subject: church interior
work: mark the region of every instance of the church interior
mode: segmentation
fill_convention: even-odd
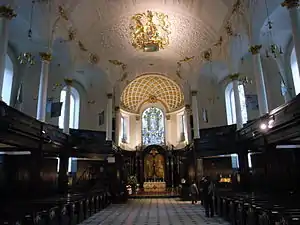
[[[300,224],[300,94],[300,0],[57,0],[0,0],[0,225],[65,225],[88,224],[92,225],[153,224],[221,224],[246,225]],[[212,202],[215,217],[205,217],[207,200],[203,183],[209,179],[214,188]],[[200,203],[192,204],[191,184],[196,186]]]

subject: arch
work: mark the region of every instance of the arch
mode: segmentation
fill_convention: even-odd
[[[126,111],[133,112],[137,113],[140,109],[143,104],[147,102],[154,103],[158,102],[162,103],[169,113],[180,108],[184,105],[184,96],[182,91],[179,85],[174,81],[165,76],[157,74],[148,74],[140,76],[134,80],[126,87],[122,93],[121,98],[121,105]]]
[[[294,86],[296,95],[300,93],[300,77],[298,64],[295,50],[295,47],[294,47],[291,54],[291,58],[290,63],[291,61],[291,67],[293,79]]]
[[[146,109],[145,109],[142,114],[142,141],[143,145],[163,145],[165,142],[165,117],[163,112],[160,108],[154,107],[150,107]]]
[[[78,129],[79,125],[80,104],[80,96],[78,90],[73,87],[71,87],[71,91],[70,108],[70,116],[69,127],[73,129]],[[60,99],[61,104],[62,102],[61,114],[59,118],[59,128],[61,128],[61,130],[64,126],[64,114],[65,106],[64,101],[65,103],[66,90],[66,86],[61,90]]]
[[[229,83],[228,83],[226,88],[225,91],[226,112],[227,116],[227,121],[228,125],[234,124],[236,123],[235,98],[234,99],[233,83],[231,82]],[[241,105],[242,119],[244,125],[246,123],[248,119],[247,114],[246,102],[245,95],[244,86],[241,84],[240,83],[238,87],[239,89],[240,103]]]
[[[13,77],[14,73],[13,68],[13,64],[11,59],[7,53],[6,55],[5,62],[5,66],[3,83],[1,97],[2,95],[2,100],[7,104],[9,105],[10,103],[11,95],[12,91]]]

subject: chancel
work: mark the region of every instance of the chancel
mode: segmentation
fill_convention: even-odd
[[[109,0],[85,1],[63,0],[0,0],[0,225],[45,225],[108,224],[114,225],[131,224],[232,224],[236,225],[299,224],[300,218],[300,149],[300,21],[299,0]]]

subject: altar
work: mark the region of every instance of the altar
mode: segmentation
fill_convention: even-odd
[[[166,190],[166,182],[144,182],[143,186],[144,192],[165,192]]]

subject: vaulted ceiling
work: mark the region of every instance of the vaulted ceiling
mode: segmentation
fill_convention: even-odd
[[[183,92],[179,86],[172,80],[164,76],[156,74],[146,74],[137,78],[128,85],[123,92],[121,96],[121,103],[122,107],[126,110],[134,113],[138,113],[139,109],[142,104],[147,102],[150,103],[161,102],[165,107],[167,112],[171,112],[178,109],[184,105],[184,97]]]
[[[23,44],[17,51],[26,51],[34,49],[38,52],[46,49],[52,36],[54,58],[67,66],[72,66],[78,71],[83,72],[88,69],[91,55],[96,59],[92,67],[100,70],[92,69],[95,73],[106,73],[111,83],[122,80],[132,81],[136,76],[145,73],[156,73],[165,74],[176,79],[186,79],[194,74],[199,75],[201,71],[207,71],[202,67],[208,64],[203,59],[203,53],[214,46],[217,46],[221,35],[223,36],[223,45],[227,43],[225,39],[224,28],[228,19],[233,13],[233,6],[237,0],[84,0],[40,0],[35,3],[32,19],[32,27],[33,35],[31,40],[27,41],[27,32],[30,26],[32,0],[15,0],[14,5],[18,14],[17,18],[12,21],[14,27],[11,31],[11,43],[17,45],[20,38],[24,39]],[[168,18],[170,24],[169,45],[157,52],[144,52],[133,47],[131,43],[130,26],[132,16],[138,13],[144,13],[148,10],[164,13]],[[72,41],[68,41],[70,29],[75,32]],[[178,74],[178,64],[181,60],[182,74]],[[222,49],[217,49],[214,55],[223,54]],[[118,61],[118,65],[108,62],[114,60]],[[224,65],[220,64],[219,68],[224,69]],[[213,71],[216,75],[221,73]],[[187,57],[191,60],[184,61]],[[254,2],[258,0],[248,0]],[[68,18],[63,18],[63,14]]]
[[[36,1],[33,17],[33,42],[46,46],[49,35],[49,29],[54,28],[54,39],[68,39],[68,31],[71,29],[76,32],[75,42],[71,42],[65,42],[74,60],[81,63],[89,60],[90,54],[98,56],[99,60],[96,64],[104,70],[109,67],[113,67],[107,60],[119,60],[128,66],[128,71],[132,73],[159,72],[169,74],[175,74],[178,61],[187,57],[195,56],[194,64],[199,64],[202,52],[218,40],[220,30],[233,4],[233,0],[122,0],[91,0],[87,1],[75,0],[51,0],[51,13],[49,13],[49,7],[46,0]],[[134,14],[146,12],[148,10],[167,14],[170,24],[169,46],[157,52],[145,52],[137,50],[131,45],[130,32],[129,27],[131,18]],[[25,29],[29,27],[31,0],[16,0],[21,18],[18,23]],[[62,18],[54,25],[55,21],[59,16],[59,9],[60,5],[63,9],[69,20]],[[84,51],[75,43],[80,41],[87,51]]]

